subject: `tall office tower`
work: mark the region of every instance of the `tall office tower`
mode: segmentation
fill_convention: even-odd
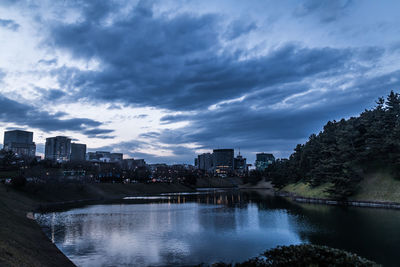
[[[262,171],[264,170],[271,164],[275,161],[275,157],[270,153],[259,153],[257,154],[256,155],[256,159],[255,164],[256,170]]]
[[[234,160],[234,165],[235,173],[242,175],[246,174],[248,169],[247,166],[246,162],[246,158],[243,158],[241,154],[240,155],[240,151],[239,153],[235,159]]]
[[[134,162],[135,166],[140,167],[146,167],[147,164],[146,163],[144,159],[135,159]]]
[[[213,155],[210,153],[204,153],[200,155],[198,155],[197,164],[198,162],[198,169],[203,170],[207,172],[211,172],[213,169]]]
[[[123,159],[123,153],[111,153],[110,156],[110,160],[111,162],[115,162],[122,163]]]
[[[75,162],[84,161],[86,160],[86,144],[72,143],[71,144],[71,155],[70,159]]]
[[[89,152],[87,153],[86,158],[88,161],[107,162],[114,162],[122,164],[123,160],[123,153],[112,153],[108,151],[98,151],[94,152]]]
[[[213,164],[214,172],[218,175],[225,175],[230,173],[233,172],[234,168],[234,149],[214,149],[213,152]]]
[[[54,137],[46,138],[45,151],[45,159],[47,159],[58,162],[65,162],[70,160],[71,152],[71,139],[67,137],[63,136],[58,136]]]
[[[131,158],[127,159],[123,159],[122,164],[123,169],[128,170],[135,170],[137,168],[141,167],[145,167],[146,165],[146,161],[145,163],[144,159],[136,159]]]
[[[33,141],[33,132],[18,130],[14,130],[10,131],[5,131],[4,136],[3,149],[12,151],[19,156],[34,158],[35,156],[36,150],[36,146],[34,142]]]

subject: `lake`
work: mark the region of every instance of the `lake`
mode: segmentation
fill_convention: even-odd
[[[350,251],[387,266],[399,266],[398,250],[400,243],[400,211],[391,210],[292,203],[286,199],[269,195],[262,191],[211,191],[192,194],[166,194],[148,197],[134,197],[117,204],[93,205],[66,211],[42,214],[36,214],[36,218],[45,233],[60,250],[78,266],[178,266],[222,261],[227,262],[239,262],[258,255],[267,249],[282,245],[306,243],[325,245]]]

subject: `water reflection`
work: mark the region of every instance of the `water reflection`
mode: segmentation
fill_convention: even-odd
[[[261,195],[255,192],[210,192],[203,194],[163,195],[159,197],[129,199],[122,204],[96,205],[64,212],[37,215],[37,219],[50,239],[78,266],[94,266],[127,265],[133,266],[182,265],[205,263],[220,261],[232,262],[241,261],[257,255],[267,249],[276,246],[308,242],[328,245],[353,251],[382,263],[395,265],[397,245],[400,237],[400,231],[397,226],[400,213],[395,211],[363,209],[350,209],[313,205],[295,205],[283,199],[267,195]]]

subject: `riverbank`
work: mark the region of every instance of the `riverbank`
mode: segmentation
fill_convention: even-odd
[[[104,201],[137,195],[165,193],[188,192],[195,191],[195,189],[179,184],[70,184],[56,184],[40,185],[33,187],[28,187],[23,190],[16,190],[9,186],[0,183],[0,266],[73,266],[75,265],[62,253],[58,249],[45,235],[41,230],[38,224],[32,218],[31,211],[35,211],[41,206],[62,204],[66,205],[71,204],[89,204],[88,202]]]
[[[27,218],[27,212],[31,210],[35,209],[37,202],[11,189],[4,185],[0,185],[0,266],[74,266],[74,264],[64,255],[57,248],[45,235],[41,230],[38,224],[34,220]]]
[[[229,177],[225,178],[215,177],[201,177],[203,178],[198,178],[196,184],[196,188],[234,188],[238,187],[243,183],[243,179],[239,177]]]
[[[334,205],[343,205],[363,207],[383,208],[400,209],[400,181],[394,178],[387,172],[378,172],[364,176],[366,177],[361,181],[355,194],[346,200],[340,200],[332,199],[327,191],[334,185],[326,183],[316,187],[312,187],[308,184],[301,182],[287,185],[281,189],[276,191],[276,195],[288,197],[297,202]]]
[[[264,189],[273,190],[273,186],[271,182],[270,181],[266,181],[262,180],[263,181],[260,181],[256,184],[252,184],[250,183],[239,185],[239,189],[251,189],[260,190]]]

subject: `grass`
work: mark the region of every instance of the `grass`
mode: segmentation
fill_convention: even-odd
[[[356,192],[349,200],[361,201],[384,202],[393,202],[400,203],[400,180],[394,179],[392,174],[388,171],[378,171],[364,176],[364,179],[359,184]],[[334,185],[327,183],[313,188],[307,183],[299,182],[294,184],[290,184],[284,187],[281,191],[284,191],[295,194],[299,196],[313,198],[329,198],[329,194],[325,192],[328,189]]]
[[[59,251],[54,244],[52,244],[41,230],[39,226],[35,221],[31,220],[26,217],[26,212],[32,209],[35,203],[34,201],[21,195],[13,190],[4,185],[0,185],[0,266],[74,266],[72,262]]]
[[[380,171],[367,175],[360,183],[357,192],[351,199],[361,201],[373,201],[392,202],[396,202],[400,203],[400,180],[394,179],[390,172],[384,171]]]
[[[329,198],[329,193],[325,192],[325,191],[331,187],[332,187],[332,183],[326,183],[316,187],[311,187],[308,183],[300,182],[299,182],[294,184],[290,184],[284,187],[281,191],[285,191],[291,193],[293,193],[300,196],[312,198]]]

